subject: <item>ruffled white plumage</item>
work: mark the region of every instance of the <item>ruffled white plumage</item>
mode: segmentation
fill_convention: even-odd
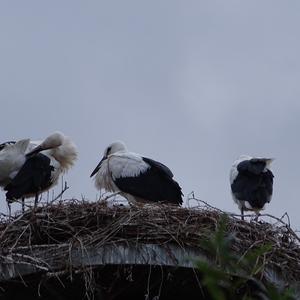
[[[119,192],[118,188],[112,180],[123,177],[135,177],[144,172],[150,167],[147,163],[143,161],[141,157],[133,153],[129,153],[117,152],[110,155],[107,159],[103,161],[100,168],[95,177],[95,185],[97,189],[104,189],[110,192]]]

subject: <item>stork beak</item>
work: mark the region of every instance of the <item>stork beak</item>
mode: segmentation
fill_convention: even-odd
[[[93,177],[98,171],[101,167],[102,162],[108,157],[104,156],[94,170],[91,174],[90,177]]]
[[[36,147],[31,151],[26,154],[26,157],[28,157],[38,153],[43,150],[46,150],[40,145]]]

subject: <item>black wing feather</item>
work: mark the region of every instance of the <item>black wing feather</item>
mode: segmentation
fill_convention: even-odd
[[[143,157],[141,158],[152,167],[154,167],[161,170],[161,172],[163,172],[168,176],[171,178],[173,178],[173,174],[169,168],[165,165],[159,162],[149,158]]]
[[[258,158],[254,158],[252,159],[243,161],[238,164],[237,168],[240,173],[251,173],[257,175],[261,174],[264,170],[266,166],[266,161]]]
[[[123,177],[114,179],[115,183],[120,190],[124,192],[143,199],[153,202],[157,202],[170,203],[180,205],[182,204],[182,195],[181,188],[177,182],[172,179],[173,175],[169,168],[161,163],[148,158],[143,158],[143,160],[150,165],[149,169],[135,177]]]
[[[273,191],[273,173],[269,170],[263,172],[264,167],[261,166],[261,162],[255,162],[254,164],[250,161],[246,161],[240,163],[237,167],[239,172],[236,178],[232,184],[231,183],[231,188],[233,193],[237,199],[249,202],[252,208],[261,209],[265,204],[270,201]]]
[[[3,189],[7,191],[6,198],[10,200],[18,199],[27,195],[37,193],[51,186],[51,173],[54,169],[54,167],[50,165],[51,161],[48,157],[40,153],[28,158],[18,173],[8,185]]]

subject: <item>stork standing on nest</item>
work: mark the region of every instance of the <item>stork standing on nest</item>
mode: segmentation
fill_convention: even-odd
[[[173,179],[173,175],[169,168],[157,161],[147,158],[135,153],[129,152],[123,142],[117,141],[108,146],[105,151],[103,157],[92,173],[91,177],[95,175],[95,185],[97,189],[104,189],[109,192],[118,192],[127,199],[130,204],[145,203],[163,203],[177,205],[182,205],[182,195],[181,188],[177,182]]]
[[[33,149],[26,154],[26,159],[19,171],[5,187],[7,200],[11,202],[21,198],[27,198],[35,196],[35,206],[37,205],[39,194],[49,189],[57,184],[60,175],[65,172],[71,167],[72,167],[77,157],[77,150],[75,145],[70,138],[59,132],[55,132],[49,136],[40,144],[33,148],[34,142],[29,146]]]
[[[27,159],[25,154],[29,144],[30,140],[28,139],[24,139],[17,142],[11,141],[0,144],[0,186],[5,187],[15,176]]]
[[[10,141],[0,144],[0,185],[3,189],[9,184],[16,175],[26,161],[26,152],[30,143],[30,139],[24,139],[17,141]],[[9,216],[11,213],[10,205],[8,202]]]
[[[243,154],[239,159],[234,162],[230,172],[230,181],[233,200],[238,206],[241,211],[242,219],[244,221],[244,211],[250,210],[255,212],[258,216],[260,211],[264,208],[265,204],[270,202],[273,192],[273,174],[270,169],[270,165],[273,159],[267,158],[254,158]]]

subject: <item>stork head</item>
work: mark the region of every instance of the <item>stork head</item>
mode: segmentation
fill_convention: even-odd
[[[49,136],[39,145],[27,154],[27,156],[30,156],[44,150],[49,150],[48,154],[55,158],[61,165],[62,170],[65,171],[69,169],[74,163],[77,158],[77,150],[76,146],[69,137],[60,132],[55,132]]]
[[[53,149],[58,147],[62,145],[64,141],[65,137],[61,132],[55,132],[49,136],[39,145],[27,154],[27,156],[30,156],[44,150]]]
[[[61,132],[56,132],[52,134],[45,139],[40,146],[45,150],[48,149],[53,149],[58,147],[62,145],[64,141],[65,137]]]
[[[121,141],[116,141],[109,145],[105,150],[103,156],[101,160],[90,176],[91,177],[95,175],[101,167],[101,164],[111,155],[118,152],[126,152],[127,150],[126,145]]]
[[[126,152],[127,150],[126,145],[121,141],[116,141],[111,144],[105,149],[103,157],[107,158],[108,156],[117,152]]]

